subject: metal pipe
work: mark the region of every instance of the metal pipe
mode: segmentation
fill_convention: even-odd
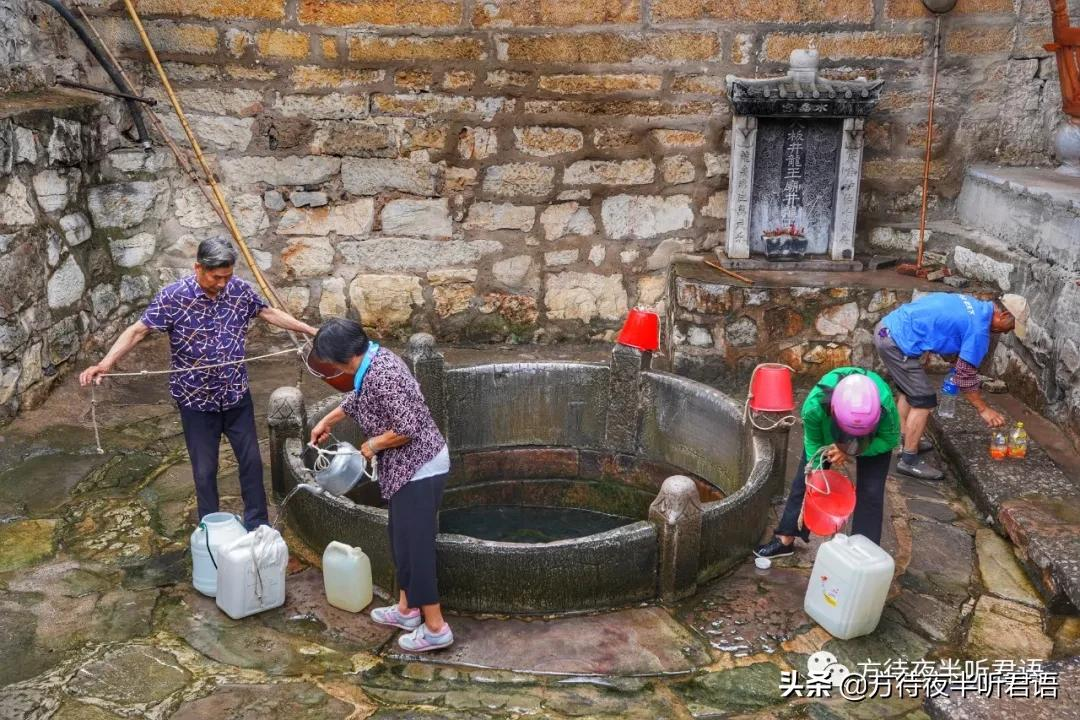
[[[929,180],[931,163],[934,122],[934,114],[938,73],[940,41],[941,15],[936,16],[932,77],[927,123],[923,179],[919,231],[919,239],[916,262],[916,270],[922,269],[923,264],[925,245],[926,217],[927,213]]]
[[[210,206],[218,216],[223,225],[227,225],[224,214],[216,202],[206,185],[196,173],[186,152],[180,148],[172,138],[160,119],[154,112],[150,112],[147,117],[160,135],[162,140],[172,152],[181,168],[200,191]],[[123,68],[117,61],[107,44],[81,6],[77,4],[76,8],[87,28],[99,43],[106,56],[114,63],[125,81],[131,84],[130,80]]]
[[[68,24],[110,77],[117,89],[124,93],[134,96],[135,92],[127,83],[114,65],[104,55],[101,49],[66,7],[58,0],[38,0],[53,8]],[[147,151],[152,147],[141,111],[135,100],[125,99],[138,135],[140,142]]]
[[[157,104],[157,100],[114,90],[99,87],[62,78],[58,78],[55,83],[61,86],[84,90],[113,97],[134,101],[152,106]]]

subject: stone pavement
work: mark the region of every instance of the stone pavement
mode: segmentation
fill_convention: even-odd
[[[292,558],[285,607],[233,622],[191,587],[187,539],[194,522],[194,497],[178,420],[159,380],[138,378],[112,385],[100,393],[105,455],[95,454],[85,394],[69,379],[43,406],[4,428],[0,449],[0,684],[0,719],[73,720],[235,718],[624,718],[895,719],[1028,717],[1007,704],[971,705],[952,699],[923,707],[923,698],[881,698],[855,703],[836,698],[780,698],[781,671],[806,671],[808,656],[824,648],[844,662],[952,657],[1067,659],[1062,673],[1073,673],[1080,644],[1080,624],[1075,616],[1053,614],[1014,557],[1012,546],[981,521],[985,514],[951,477],[939,485],[890,478],[884,544],[897,560],[897,576],[881,625],[871,636],[838,642],[802,613],[803,595],[818,539],[764,573],[747,563],[675,606],[642,606],[596,615],[555,618],[450,616],[459,642],[443,655],[411,657],[396,649],[393,632],[326,604],[313,554],[290,539]],[[287,359],[252,368],[254,394],[260,415],[272,388],[298,381],[296,365]],[[226,508],[239,509],[238,488],[229,450],[223,448],[222,494]],[[152,344],[127,364],[136,367],[161,364],[163,346]],[[1077,706],[1075,699],[1043,703],[1047,717],[1067,717]],[[454,352],[454,362],[505,356],[506,350]],[[527,348],[535,359],[578,352],[567,348]],[[309,398],[327,390],[305,375],[300,379]]]

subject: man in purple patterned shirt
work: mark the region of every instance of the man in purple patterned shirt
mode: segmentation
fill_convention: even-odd
[[[179,408],[195,483],[199,518],[219,509],[217,478],[219,448],[222,434],[227,436],[238,461],[240,486],[245,508],[244,525],[250,530],[269,522],[261,461],[246,367],[243,363],[213,368],[206,367],[244,359],[246,333],[250,321],[257,316],[275,326],[313,336],[317,330],[282,311],[269,307],[248,283],[232,274],[238,254],[227,240],[216,238],[203,241],[198,247],[195,274],[162,288],[139,319],[122,333],[101,362],[85,370],[80,376],[82,386],[98,381],[152,330],[169,333],[172,370],[183,370],[169,375],[170,393]]]

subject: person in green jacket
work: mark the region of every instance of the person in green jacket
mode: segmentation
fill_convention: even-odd
[[[862,535],[880,544],[884,501],[884,489],[893,450],[899,445],[900,421],[898,409],[888,384],[877,373],[857,367],[842,367],[827,373],[810,392],[801,410],[804,432],[804,449],[781,520],[771,541],[757,548],[754,554],[760,557],[780,557],[792,555],[795,536],[809,541],[809,530],[799,527],[805,489],[805,471],[809,458],[813,467],[843,466],[855,457],[857,498],[852,521],[852,533]]]

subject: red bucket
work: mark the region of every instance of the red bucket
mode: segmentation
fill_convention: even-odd
[[[806,493],[803,510],[803,521],[807,529],[816,535],[830,536],[839,532],[853,512],[856,502],[855,488],[851,480],[841,473],[830,469],[818,469],[810,472],[806,479]]]
[[[792,379],[792,369],[785,365],[772,363],[765,363],[755,367],[750,381],[749,396],[749,406],[751,410],[758,412],[768,412],[789,413],[793,411],[795,406]]]
[[[624,325],[617,339],[617,343],[645,351],[658,351],[660,346],[660,317],[655,311],[639,308],[634,308],[630,312]]]
[[[316,356],[309,345],[303,357],[309,373],[321,379],[340,392],[346,392],[354,390],[354,384],[355,374],[341,371]]]

